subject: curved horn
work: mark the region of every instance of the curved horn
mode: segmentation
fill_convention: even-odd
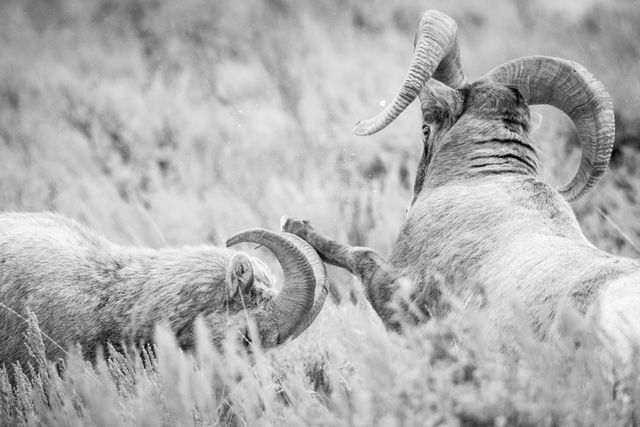
[[[457,40],[457,25],[451,17],[439,11],[429,10],[422,15],[414,42],[414,53],[406,76],[399,91],[392,102],[387,108],[373,118],[358,122],[353,130],[356,135],[370,135],[382,129],[392,122],[418,95],[425,84],[432,77],[453,88],[457,88],[466,84],[466,80],[460,64],[460,58]]]
[[[557,189],[569,202],[575,200],[583,195],[594,186],[607,169],[613,147],[615,131],[613,106],[609,95],[601,83],[582,66],[574,62],[552,57],[533,56],[511,60],[489,72],[484,79],[517,87],[530,105],[541,104],[548,104],[560,109],[571,118],[578,132],[582,153],[581,163],[576,174],[569,183]]]
[[[298,325],[291,336],[292,340],[296,338],[310,326],[320,312],[325,302],[329,290],[326,270],[325,266],[317,252],[305,241],[296,235],[282,231],[281,235],[288,239],[302,251],[310,262],[313,268],[316,281],[315,295],[313,305],[309,311]]]
[[[305,320],[314,303],[315,288],[318,282],[312,262],[304,251],[290,239],[270,230],[256,228],[242,231],[230,237],[226,243],[227,247],[244,242],[256,243],[267,247],[276,257],[282,268],[284,276],[284,284],[282,289],[276,297],[271,300],[265,308],[271,316],[271,320],[278,331],[274,331],[275,343],[280,344],[286,341],[292,334],[298,330],[299,324]],[[269,342],[263,342],[263,345],[267,346]]]

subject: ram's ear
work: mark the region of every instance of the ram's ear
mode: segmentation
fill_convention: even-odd
[[[513,85],[507,84],[508,85],[504,85],[515,95],[517,102],[521,102],[526,104],[526,101],[520,89],[517,85]]]
[[[254,276],[253,265],[248,255],[239,252],[234,254],[230,262],[227,272],[227,279],[228,295],[231,297],[235,296],[238,291],[243,292],[250,288],[253,284]]]

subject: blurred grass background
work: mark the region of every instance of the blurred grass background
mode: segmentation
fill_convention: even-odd
[[[640,2],[633,0],[552,1],[548,0],[431,1],[281,0],[185,0],[178,2],[155,0],[2,0],[0,10],[0,209],[18,211],[54,210],[87,223],[116,242],[153,246],[207,243],[223,245],[227,236],[243,228],[260,226],[276,229],[282,214],[309,219],[317,229],[340,241],[370,246],[387,256],[403,220],[421,150],[418,105],[413,105],[395,123],[376,135],[362,139],[351,134],[354,122],[374,114],[395,95],[411,56],[414,28],[423,9],[440,9],[458,21],[463,67],[472,81],[509,58],[537,54],[558,56],[581,63],[602,81],[613,97],[617,120],[616,147],[609,172],[598,186],[574,207],[587,237],[601,249],[637,258],[640,236]],[[361,288],[345,272],[331,270],[336,299],[348,295],[359,304],[327,308],[308,333],[288,347],[296,357],[311,352],[304,346],[329,351],[312,337],[337,330],[348,336],[377,332],[376,340],[389,340],[363,299]],[[580,154],[574,130],[568,120],[552,108],[535,107],[544,118],[535,135],[543,155],[546,180],[556,184],[564,183],[576,172]],[[372,355],[343,344],[345,366]],[[367,384],[370,367],[358,372]]]
[[[536,54],[560,56],[580,62],[601,79],[613,96],[618,123],[618,142],[611,171],[600,186],[575,207],[587,234],[596,244],[612,252],[633,255],[632,246],[596,210],[601,209],[636,242],[640,236],[637,202],[638,190],[637,151],[640,147],[639,103],[640,9],[637,1],[533,2],[494,0],[488,3],[431,1],[369,2],[331,0],[298,2],[284,0],[235,2],[230,0],[207,1],[113,0],[4,0],[0,10],[1,63],[0,68],[0,208],[7,210],[54,210],[82,220],[118,242],[158,245],[203,242],[221,244],[233,231],[252,226],[276,227],[281,214],[308,218],[321,230],[343,241],[371,246],[387,254],[401,224],[420,153],[418,106],[414,105],[391,126],[376,136],[361,139],[350,133],[355,120],[370,116],[395,94],[411,56],[413,32],[421,11],[431,7],[449,13],[459,24],[463,66],[472,80],[512,57]],[[573,176],[579,156],[574,130],[564,117],[550,109],[542,109],[543,123],[536,136],[544,156],[548,181],[560,183]]]

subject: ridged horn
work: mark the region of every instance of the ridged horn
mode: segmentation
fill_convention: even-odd
[[[316,281],[315,295],[313,304],[310,310],[300,322],[291,336],[291,339],[295,339],[311,325],[318,315],[323,307],[327,297],[329,289],[327,277],[326,268],[320,257],[313,247],[312,247],[305,241],[299,237],[293,234],[281,231],[281,235],[287,238],[301,250],[309,260],[313,268]]]
[[[284,276],[284,285],[276,297],[271,300],[265,308],[271,317],[267,323],[275,325],[277,331],[268,331],[268,335],[274,338],[262,343],[265,347],[273,344],[280,344],[286,341],[294,332],[298,332],[299,325],[304,322],[313,306],[317,282],[322,279],[317,279],[313,264],[316,260],[310,260],[305,250],[288,238],[279,233],[264,229],[255,228],[242,231],[230,237],[226,243],[226,247],[245,242],[255,243],[267,247],[276,257],[282,268]]]
[[[466,84],[466,79],[461,67],[459,49],[457,41],[457,25],[451,17],[439,11],[429,10],[422,15],[414,42],[414,53],[406,76],[399,90],[394,99],[384,110],[374,117],[357,123],[353,132],[358,135],[369,135],[379,131],[395,120],[418,95],[425,84],[432,77],[452,88],[458,88]]]
[[[583,195],[596,184],[607,169],[613,147],[615,133],[614,112],[611,98],[601,83],[581,65],[571,61],[545,56],[531,56],[508,61],[489,72],[483,79],[517,87],[530,105],[547,104],[558,108],[571,118],[578,132],[582,153],[580,165],[576,174],[569,183],[557,189],[569,202],[575,200]]]

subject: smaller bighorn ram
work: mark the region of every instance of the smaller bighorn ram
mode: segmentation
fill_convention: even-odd
[[[300,334],[314,319],[322,307],[327,293],[324,266],[316,252],[296,236],[259,229],[251,229],[236,234],[227,241],[227,247],[244,241],[263,245],[272,252],[282,266],[285,284],[279,293],[271,289],[273,279],[265,264],[241,252],[209,246],[154,249],[116,245],[75,221],[53,214],[2,213],[0,219],[0,365],[18,360],[24,364],[30,359],[23,337],[26,326],[23,316],[27,307],[37,316],[41,330],[48,338],[44,340],[48,357],[55,359],[64,355],[61,347],[79,342],[86,357],[93,358],[97,347],[107,343],[131,345],[151,341],[156,322],[167,321],[172,328],[181,347],[188,349],[194,345],[192,326],[196,317],[201,316],[211,331],[214,342],[219,345],[228,330],[249,338],[247,319],[255,320],[261,344],[266,347],[274,346]]]
[[[326,262],[345,268],[361,279],[371,304],[389,328],[398,329],[405,321],[415,321],[415,307],[423,312],[418,318],[428,319],[439,312],[443,289],[440,282],[453,294],[469,301],[483,300],[488,314],[497,324],[508,328],[511,321],[511,294],[518,297],[534,325],[544,334],[554,315],[559,301],[568,297],[581,312],[595,317],[603,329],[624,349],[628,349],[627,332],[640,332],[640,261],[616,256],[599,250],[586,239],[569,204],[592,188],[607,168],[613,144],[614,122],[612,103],[602,84],[578,63],[540,55],[516,59],[499,66],[477,81],[469,84],[461,68],[455,23],[447,14],[429,10],[421,17],[410,68],[397,96],[381,114],[356,125],[355,134],[370,135],[389,125],[417,96],[421,102],[424,151],[417,170],[413,196],[407,216],[388,261],[369,248],[347,246],[325,238],[303,221],[286,219],[283,229],[308,241]],[[575,123],[582,149],[581,163],[574,179],[557,190],[541,181],[540,160],[535,141],[529,136],[530,116],[528,105],[549,104],[565,112]],[[401,283],[408,283],[413,307],[393,301],[406,290]]]

